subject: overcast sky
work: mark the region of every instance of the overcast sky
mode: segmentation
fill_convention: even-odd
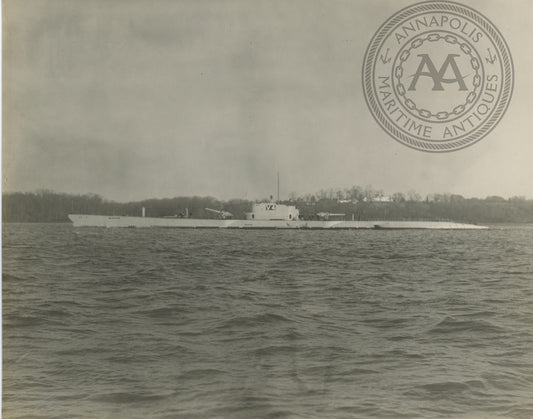
[[[326,188],[370,185],[385,192],[452,193],[480,197],[489,195],[533,197],[533,20],[533,0],[462,0],[486,16],[498,27],[510,47],[515,69],[515,89],[508,111],[492,133],[473,146],[451,153],[432,154],[413,150],[394,141],[378,126],[367,107],[361,89],[361,69],[365,50],[377,28],[391,15],[414,2],[395,0],[300,0],[258,1],[243,0],[123,1],[91,0],[4,0],[3,104],[3,190],[8,191],[31,191],[44,188],[67,193],[97,193],[106,198],[121,201],[190,195],[255,199],[276,194],[276,172],[281,176],[281,199],[293,192],[302,194]]]

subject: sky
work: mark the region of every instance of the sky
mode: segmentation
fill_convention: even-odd
[[[220,0],[143,1],[133,0],[3,0],[3,127],[2,154],[4,191],[32,191],[43,189],[75,194],[96,193],[109,200],[124,201],[192,195],[230,198],[259,199],[276,194],[276,173],[280,173],[280,198],[317,192],[321,189],[371,185],[386,192],[451,193],[483,198],[492,195],[533,197],[533,57],[531,53],[533,2],[528,0],[461,0],[493,21],[509,45],[514,64],[515,86],[509,109],[494,130],[484,139],[465,149],[449,153],[429,153],[413,150],[395,141],[376,123],[365,102],[361,82],[361,70],[366,47],[381,24],[398,10],[416,2],[399,0]]]

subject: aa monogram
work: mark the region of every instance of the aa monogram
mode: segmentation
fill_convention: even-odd
[[[510,52],[502,36],[493,24],[473,9],[456,3],[445,1],[425,1],[401,10],[384,23],[374,36],[367,49],[363,65],[363,89],[367,103],[376,120],[387,133],[403,144],[415,149],[431,152],[444,152],[458,150],[474,144],[488,134],[501,119],[510,101],[513,85],[513,67]]]

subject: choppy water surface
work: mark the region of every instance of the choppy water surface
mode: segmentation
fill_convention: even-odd
[[[533,417],[533,226],[500,227],[487,231],[269,231],[129,229],[74,229],[70,224],[8,224],[3,226],[3,414],[5,418],[28,417],[280,418],[423,417]]]

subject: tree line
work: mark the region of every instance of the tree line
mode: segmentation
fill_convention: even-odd
[[[497,196],[491,196],[484,198],[465,198],[461,195],[447,194],[435,194],[422,197],[414,191],[387,196],[381,191],[368,186],[364,187],[355,186],[347,189],[330,189],[300,196],[291,192],[289,199],[281,202],[297,206],[303,219],[314,219],[319,212],[342,213],[345,219],[366,220],[386,219],[391,220],[450,220],[473,223],[533,223],[533,200],[517,197],[507,199]],[[44,190],[35,192],[20,192],[2,193],[2,222],[68,222],[68,214],[123,215],[140,216],[144,207],[148,217],[175,217],[216,218],[218,214],[206,210],[206,208],[231,212],[235,218],[242,219],[251,208],[253,201],[236,199],[224,201],[211,197],[181,197],[154,199],[123,203],[107,200],[95,194],[73,195]]]

